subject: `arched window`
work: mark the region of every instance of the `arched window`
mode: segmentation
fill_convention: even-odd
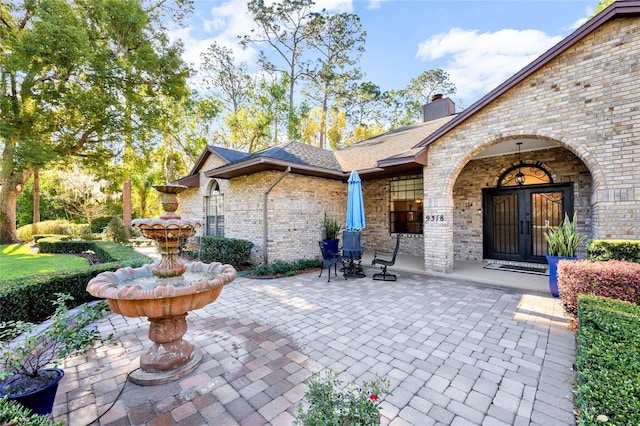
[[[206,235],[213,236],[224,236],[224,197],[220,192],[218,182],[214,181],[211,186],[206,202],[207,211],[206,226]]]
[[[548,171],[542,168],[540,164],[532,164],[522,163],[509,169],[501,175],[498,183],[498,187],[503,187],[529,185],[554,183]]]

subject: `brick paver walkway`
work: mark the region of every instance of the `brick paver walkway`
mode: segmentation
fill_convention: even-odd
[[[189,331],[185,337],[204,350],[203,362],[191,375],[168,384],[142,387],[126,381],[126,374],[138,366],[138,356],[149,344],[147,319],[134,319],[112,314],[97,324],[104,333],[114,332],[120,345],[98,348],[87,356],[71,359],[63,367],[67,373],[60,386],[54,409],[54,420],[64,420],[71,426],[89,424],[118,398],[114,406],[95,425],[291,425],[305,390],[304,380],[314,371],[330,368],[337,372],[343,381],[373,380],[376,374],[390,378],[393,395],[382,401],[382,425],[574,425],[572,393],[575,340],[564,319],[559,301],[543,295],[522,294],[506,289],[479,286],[465,282],[401,272],[398,282],[371,281],[371,269],[367,278],[344,281],[341,277],[328,283],[314,273],[273,280],[238,279],[226,287],[217,301],[188,315]]]

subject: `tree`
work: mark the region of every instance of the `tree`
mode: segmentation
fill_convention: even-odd
[[[267,7],[264,0],[250,0],[247,7],[257,26],[249,35],[241,36],[241,43],[245,48],[251,44],[261,45],[266,44],[274,50],[267,55],[264,51],[260,51],[259,61],[266,72],[280,72],[286,74],[289,82],[288,93],[288,123],[287,130],[289,138],[294,139],[297,134],[297,119],[295,112],[294,94],[297,82],[307,74],[308,61],[304,57],[305,44],[312,34],[305,30],[306,25],[312,17],[311,9],[314,4],[313,0],[285,0],[274,2]],[[285,62],[281,65],[274,63],[271,59],[274,54]]]
[[[251,79],[247,72],[246,64],[236,64],[232,51],[224,46],[220,46],[217,42],[213,42],[207,50],[200,55],[203,61],[201,69],[204,73],[204,80],[208,89],[221,93],[224,100],[233,112],[237,112],[241,106],[247,102],[251,85]]]
[[[349,102],[343,104],[349,123],[353,129],[353,141],[355,142],[366,139],[384,132],[384,128],[383,124],[385,121],[384,117],[385,99],[387,95],[381,91],[380,87],[372,82],[367,81],[359,84],[352,84],[348,96]]]
[[[311,91],[317,93],[317,99],[321,106],[321,118],[319,138],[319,147],[325,147],[325,138],[327,131],[327,119],[329,111],[336,99],[340,100],[346,97],[346,87],[352,82],[361,78],[361,72],[356,66],[361,55],[364,51],[366,32],[362,30],[359,17],[353,14],[342,13],[333,15],[325,13],[317,13],[304,29],[309,35],[307,43],[318,55],[315,65],[315,70],[310,73]],[[330,145],[335,146],[338,142],[334,140]]]
[[[105,180],[101,179],[97,179],[95,175],[85,173],[75,167],[72,171],[60,171],[57,177],[57,185],[59,189],[58,196],[62,203],[65,209],[68,213],[85,219],[91,229],[92,219],[107,214],[107,209],[105,203],[108,197],[104,190],[110,184]]]
[[[0,147],[2,151],[0,178],[0,243],[16,242],[16,200],[35,168],[43,168],[55,161],[64,161],[73,155],[104,165],[115,152],[124,152],[128,158],[136,154],[129,151],[135,136],[148,135],[158,116],[155,99],[157,92],[176,96],[185,93],[187,70],[180,58],[180,46],[170,44],[166,36],[158,29],[161,16],[169,7],[164,0],[160,0],[143,9],[139,1],[107,0],[90,2],[66,0],[12,1],[0,3],[0,109]],[[187,4],[179,0],[176,11]],[[127,149],[122,149],[123,134]]]
[[[391,112],[391,118],[392,128],[414,124],[420,119],[422,105],[431,102],[433,95],[438,94],[447,95],[456,93],[456,87],[449,79],[449,74],[441,69],[438,68],[433,70],[428,70],[411,80],[408,86],[403,89],[396,91],[391,91],[388,93],[387,104]]]

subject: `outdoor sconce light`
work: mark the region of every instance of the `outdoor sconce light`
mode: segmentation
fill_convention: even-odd
[[[520,165],[522,164],[521,155],[521,148],[522,142],[517,142],[518,148],[518,158],[519,162],[518,171],[516,175],[515,176],[515,180],[517,184],[517,185],[522,186],[525,182],[525,175],[521,172]]]

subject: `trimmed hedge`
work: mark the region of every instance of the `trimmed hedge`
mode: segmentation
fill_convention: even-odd
[[[206,263],[217,262],[224,264],[229,264],[237,268],[241,267],[248,264],[253,246],[252,242],[245,240],[213,236],[195,237],[195,250],[184,250],[184,255],[191,259],[196,259]]]
[[[579,326],[578,330],[577,373],[578,379],[574,403],[579,410],[578,425],[610,424],[615,425],[640,425],[640,333],[640,306],[626,302],[594,296],[580,295],[578,303]]]
[[[624,261],[613,260],[606,262],[596,262],[585,260],[571,261],[561,260],[558,264],[558,280],[559,294],[566,310],[570,314],[575,316],[577,312],[577,302],[579,294],[589,294],[622,300],[637,304],[640,303],[640,264]]]
[[[20,320],[36,322],[46,319],[53,313],[55,293],[67,293],[74,297],[72,308],[95,298],[85,291],[89,281],[100,273],[107,271],[115,271],[118,267],[127,266],[138,267],[153,261],[131,249],[111,242],[97,241],[50,241],[40,240],[38,245],[42,253],[80,253],[87,250],[93,250],[103,263],[86,267],[78,270],[65,271],[57,273],[42,273],[13,280],[0,280],[0,321]]]
[[[640,263],[640,241],[632,240],[591,240],[586,246],[587,260],[599,261],[620,260],[626,260],[631,262]]]
[[[65,220],[51,220],[49,221],[43,221],[36,224],[31,224],[20,227],[16,230],[17,237],[22,241],[31,241],[34,235],[50,234],[59,235],[69,235],[79,239],[83,235],[90,233],[88,224],[75,224]]]

